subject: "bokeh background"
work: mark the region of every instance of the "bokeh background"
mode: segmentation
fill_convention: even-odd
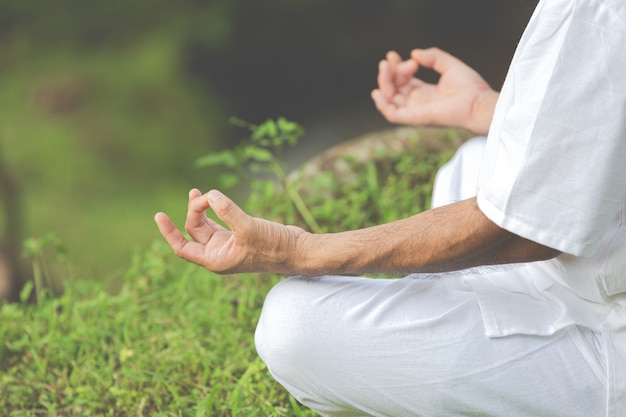
[[[81,279],[113,279],[124,275],[134,250],[142,250],[159,237],[151,217],[157,211],[167,211],[181,224],[184,217],[187,191],[194,186],[204,190],[217,185],[218,172],[193,166],[199,156],[234,145],[247,133],[227,123],[231,115],[256,123],[281,115],[298,122],[308,131],[299,145],[288,154],[289,164],[294,167],[332,145],[389,126],[373,107],[369,94],[375,84],[378,62],[390,48],[406,55],[414,47],[438,46],[455,54],[478,70],[496,90],[500,87],[513,51],[537,1],[527,0],[256,0],[111,0],[104,2],[77,0],[0,0],[0,155],[2,180],[14,184],[15,191],[2,196],[0,230],[5,246],[20,246],[22,238],[38,238],[52,232],[67,249],[71,269],[64,265],[56,274]],[[6,209],[17,204],[20,210]]]

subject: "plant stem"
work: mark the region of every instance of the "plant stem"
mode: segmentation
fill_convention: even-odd
[[[276,177],[278,178],[289,198],[309,228],[312,233],[321,233],[322,231],[320,227],[316,221],[299,193],[292,184],[288,182],[285,172],[281,165],[274,160],[270,160],[270,166]]]
[[[289,197],[295,206],[299,213],[300,213],[310,229],[314,233],[321,233],[321,229],[314,218],[310,211],[298,192],[291,184],[284,181],[283,186]]]
[[[42,267],[41,263],[39,259],[33,259],[33,275],[35,286],[35,292],[37,301],[39,304],[42,300],[43,290],[44,292],[43,285],[43,278]]]

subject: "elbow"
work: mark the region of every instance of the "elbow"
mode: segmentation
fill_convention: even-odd
[[[507,252],[509,257],[516,260],[516,262],[529,262],[544,261],[552,259],[562,254],[559,250],[549,247],[528,239],[513,234],[513,237],[510,241]]]

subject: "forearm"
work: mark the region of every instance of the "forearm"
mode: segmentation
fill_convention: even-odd
[[[526,262],[547,259],[556,256],[558,252],[515,235],[495,225],[479,210],[475,198],[432,210],[398,221],[365,229],[331,234],[305,234],[300,237],[290,271],[306,275],[339,274],[432,272],[457,270],[480,265]]]

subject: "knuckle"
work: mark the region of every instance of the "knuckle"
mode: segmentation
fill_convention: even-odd
[[[173,251],[175,255],[181,258],[185,259],[185,247],[187,242],[185,241],[181,241],[183,242],[177,242],[172,244],[171,246]]]
[[[199,229],[204,225],[204,221],[197,223],[199,222],[192,222],[191,220],[187,220],[184,227],[186,232],[190,233],[197,229]]]
[[[219,209],[220,213],[227,216],[231,214],[234,210],[235,204],[231,201],[225,201],[220,205]]]

